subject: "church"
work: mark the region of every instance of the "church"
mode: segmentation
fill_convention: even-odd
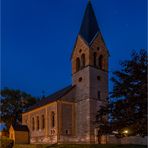
[[[30,143],[41,143],[45,144],[64,143],[97,143],[97,135],[98,129],[95,122],[96,118],[96,114],[100,107],[107,104],[108,92],[108,64],[109,52],[106,46],[102,35],[97,22],[92,5],[90,1],[88,1],[81,25],[80,30],[77,36],[71,56],[72,70],[72,84],[46,97],[30,108],[22,114],[22,124],[27,126],[29,130],[29,135]]]

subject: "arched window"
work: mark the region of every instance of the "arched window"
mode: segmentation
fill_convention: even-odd
[[[101,98],[100,91],[98,91],[98,98],[100,101]]]
[[[26,119],[25,122],[26,126],[28,122],[28,119]]]
[[[43,114],[42,116],[42,129],[46,128],[45,127],[45,118]]]
[[[35,125],[37,125],[36,129],[39,130],[39,116],[37,116],[36,120],[37,124]]]
[[[53,112],[51,112],[51,125],[53,129],[55,126],[55,113]]]
[[[82,63],[82,67],[85,67],[85,54],[82,54],[81,59]]]
[[[79,71],[80,69],[80,59],[78,57],[76,60],[76,71]]]
[[[98,63],[99,61],[99,68],[102,69],[104,68],[103,55],[100,55],[99,59]]]
[[[96,66],[96,60],[97,54],[98,53],[94,52],[94,66]]]
[[[34,132],[35,127],[34,116],[32,119],[32,129]]]

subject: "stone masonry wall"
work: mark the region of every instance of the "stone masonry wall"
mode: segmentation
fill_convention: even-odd
[[[147,139],[148,137],[147,136],[143,137],[137,136],[133,136],[121,138],[118,138],[113,135],[109,135],[106,137],[107,136],[102,136],[102,142],[100,143],[104,144],[108,143],[106,144],[132,144],[143,145],[147,145]]]
[[[80,37],[82,36],[78,36],[75,47],[72,57],[72,70],[73,78],[72,76],[73,81],[72,85],[76,85],[76,103],[77,101],[76,110],[76,128],[77,138],[78,138],[80,142],[93,143],[95,143],[95,123],[97,112],[99,109],[99,107],[107,104],[106,100],[108,96],[108,51],[102,38],[101,34],[99,33],[94,40],[90,48],[85,41]],[[76,73],[76,60],[79,56],[80,60],[82,54],[85,54],[85,66],[78,71]],[[103,68],[101,71],[99,68],[99,58],[101,54],[103,57]],[[96,65],[94,65],[94,53],[96,53]],[[98,98],[98,93],[100,90],[100,98]]]
[[[90,108],[89,99],[89,93],[90,95],[89,88],[89,67],[87,67],[82,70],[81,70],[73,75],[73,85],[76,85],[76,94],[75,96],[77,104],[76,105],[76,136],[80,143],[81,142],[89,142],[90,128],[90,124],[89,120],[90,116],[89,117],[90,113],[89,106]],[[81,82],[79,82],[79,78],[82,78]]]
[[[28,126],[30,134],[30,142],[33,143],[56,143],[57,141],[57,103],[55,102],[50,104],[36,109],[22,115],[22,124],[24,124]],[[51,112],[54,112],[55,114],[55,125],[53,128],[51,125]],[[45,126],[46,127],[42,128],[42,123],[41,116],[44,115],[45,119]],[[39,119],[39,129],[37,129],[37,122],[36,120],[38,115]],[[33,131],[32,124],[32,119],[34,118],[35,128]]]

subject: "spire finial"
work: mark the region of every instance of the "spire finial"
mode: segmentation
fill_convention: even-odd
[[[88,0],[88,4],[91,4],[91,0]]]

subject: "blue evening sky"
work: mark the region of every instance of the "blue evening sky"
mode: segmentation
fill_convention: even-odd
[[[15,89],[20,89],[38,97],[42,96],[42,91],[45,90],[45,96],[61,88],[71,84],[71,66],[70,57],[80,26],[87,2],[87,0],[2,0],[2,40],[1,53],[2,57],[1,72],[1,88],[7,87]],[[94,8],[98,23],[110,53],[109,76],[111,77],[112,71],[119,69],[119,61],[130,58],[130,51],[134,49],[137,50],[147,47],[147,0],[92,0],[92,4]],[[110,92],[113,84],[109,82],[110,86]]]

